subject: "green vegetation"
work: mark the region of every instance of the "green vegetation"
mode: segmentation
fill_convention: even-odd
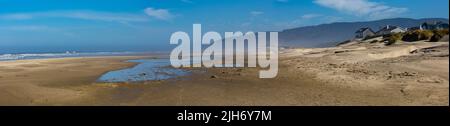
[[[391,45],[402,39],[403,35],[402,33],[393,33],[393,34],[382,36],[386,39],[384,40],[387,40],[387,44],[386,42],[385,45]]]
[[[401,40],[407,42],[412,42],[426,40],[430,42],[437,42],[441,40],[444,36],[449,35],[449,31],[448,29],[444,29],[442,30],[418,30],[410,31],[402,33],[395,33],[384,35],[380,35],[368,36],[362,39],[362,41],[368,42],[370,43],[385,42],[385,45],[391,45],[396,43]],[[346,40],[348,41],[340,42],[337,46],[351,42],[351,40]],[[382,41],[378,40],[369,40],[378,37],[383,37]]]
[[[449,34],[449,29],[444,29],[442,30],[434,30],[433,33],[436,34],[444,36]]]
[[[419,36],[419,40],[428,40],[433,36],[433,32],[428,30],[421,30],[423,31],[419,32],[420,38]]]
[[[449,34],[449,30],[447,29],[443,30],[434,30],[433,33],[434,35],[430,38],[430,42],[439,42],[437,41],[441,40],[442,36],[443,38],[444,36]]]
[[[408,42],[411,42],[424,40],[428,40],[431,42],[436,42],[440,40],[443,37],[449,34],[449,30],[447,29],[443,29],[445,30],[420,30],[410,31],[403,33],[395,33],[383,36],[385,42],[386,41],[387,41],[386,45],[391,45],[395,43],[400,40]]]
[[[405,33],[404,37],[401,39],[404,41],[412,42],[413,41],[419,41],[420,39],[420,31],[418,30],[414,31]]]
[[[428,30],[416,30],[414,31],[407,32],[402,34],[404,34],[402,40],[405,41],[410,42],[424,40],[428,40],[432,37],[434,33],[432,31]]]

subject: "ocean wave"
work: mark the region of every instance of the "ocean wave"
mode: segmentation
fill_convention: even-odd
[[[21,54],[0,54],[0,61],[10,60],[14,60],[33,59],[37,59],[54,58],[73,57],[95,56],[107,56],[122,55],[126,55],[137,54],[137,52],[92,52],[86,53],[88,52],[83,53],[73,52],[68,52],[64,53],[39,53]]]

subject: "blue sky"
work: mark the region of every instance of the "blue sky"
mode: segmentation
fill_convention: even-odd
[[[420,18],[436,17],[441,18],[448,18],[449,12],[449,0],[219,0],[94,0],[0,0],[0,48],[4,50],[9,47],[26,47],[31,50],[35,47],[58,47],[70,49],[78,47],[98,49],[103,48],[129,49],[138,48],[151,50],[164,49],[168,47],[170,34],[176,31],[182,31],[191,32],[193,23],[201,23],[204,31],[213,30],[218,32],[233,31],[273,31],[303,26],[334,22],[351,21],[363,21],[397,17]]]

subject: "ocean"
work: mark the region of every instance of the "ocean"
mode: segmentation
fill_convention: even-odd
[[[45,47],[33,46],[23,47],[25,46],[18,47],[8,46],[10,47],[0,46],[0,61],[14,60],[35,59],[57,58],[72,57],[79,57],[102,56],[130,56],[160,53],[168,52],[163,50],[163,48],[153,48],[148,46],[136,47],[126,47],[128,46],[120,47]]]
[[[151,58],[147,59],[130,60],[126,62],[134,62],[138,63],[135,67],[128,68],[107,72],[97,79],[100,82],[134,82],[156,80],[163,80],[185,75],[190,72],[183,70],[170,67],[170,63],[167,55],[169,54],[168,51],[159,51],[165,48],[155,49],[152,51],[145,51],[148,49],[131,48],[112,48],[108,47],[100,48],[63,48],[51,47],[53,48],[45,47],[27,47],[29,48],[22,47],[18,48],[10,47],[0,47],[0,61],[24,60],[29,59],[44,59],[53,58],[76,57],[84,57],[107,56],[154,56],[159,57],[156,59]]]
[[[33,59],[38,59],[55,58],[74,57],[82,57],[101,56],[117,56],[140,55],[147,54],[147,52],[83,52],[69,51],[65,51],[67,52],[55,53],[28,53],[10,54],[11,53],[4,54],[0,54],[0,61],[16,60]]]

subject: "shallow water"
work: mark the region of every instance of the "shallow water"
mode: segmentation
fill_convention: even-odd
[[[159,80],[163,80],[172,78],[189,74],[189,72],[185,70],[179,69],[174,68],[170,67],[170,63],[169,59],[142,59],[138,60],[131,60],[127,62],[134,62],[139,63],[139,64],[133,67],[115,71],[111,71],[101,76],[98,80],[100,82],[135,82],[144,81]]]

